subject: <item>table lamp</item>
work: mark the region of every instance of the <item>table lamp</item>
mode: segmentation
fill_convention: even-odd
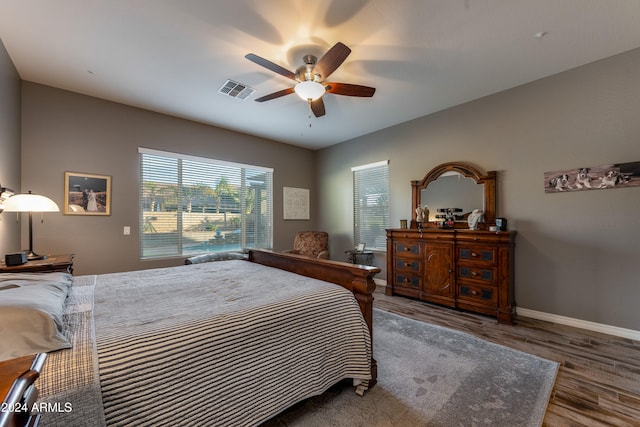
[[[4,202],[4,211],[9,212],[29,212],[29,249],[27,255],[27,260],[37,260],[46,258],[45,256],[36,254],[33,250],[32,221],[32,212],[59,212],[59,208],[55,202],[44,196],[33,194],[29,190],[28,194],[17,194],[7,198]]]

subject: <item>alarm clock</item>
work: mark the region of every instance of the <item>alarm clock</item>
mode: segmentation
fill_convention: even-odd
[[[25,264],[27,261],[27,256],[26,252],[23,251],[23,252],[7,254],[5,256],[5,262],[6,266],[17,266]]]

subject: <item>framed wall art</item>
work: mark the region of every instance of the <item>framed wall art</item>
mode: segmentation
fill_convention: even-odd
[[[64,177],[64,215],[110,215],[111,205],[111,176],[85,173],[65,172]]]
[[[544,173],[545,193],[565,192],[619,188],[640,186],[640,161],[633,162],[584,167],[554,171]]]
[[[287,187],[283,187],[283,218],[286,220],[310,220],[309,205],[309,189]]]

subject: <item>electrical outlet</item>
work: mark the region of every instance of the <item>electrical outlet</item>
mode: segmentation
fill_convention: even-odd
[[[126,235],[130,235],[131,233],[131,227],[129,226],[124,226],[123,230],[123,234]]]

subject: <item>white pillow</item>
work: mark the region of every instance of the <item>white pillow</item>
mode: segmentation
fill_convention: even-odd
[[[62,315],[64,305],[70,286],[70,278],[62,277],[57,282],[49,275],[54,273],[41,274],[33,281],[29,281],[24,278],[17,280],[8,280],[4,277],[0,278],[0,361],[35,353],[52,351],[64,348],[71,348],[70,344],[64,333],[63,319]]]
[[[54,272],[50,273],[4,273],[0,274],[0,290],[9,289],[21,286],[26,286],[45,283],[56,284],[65,284],[70,286],[73,279],[71,274],[60,272]]]

